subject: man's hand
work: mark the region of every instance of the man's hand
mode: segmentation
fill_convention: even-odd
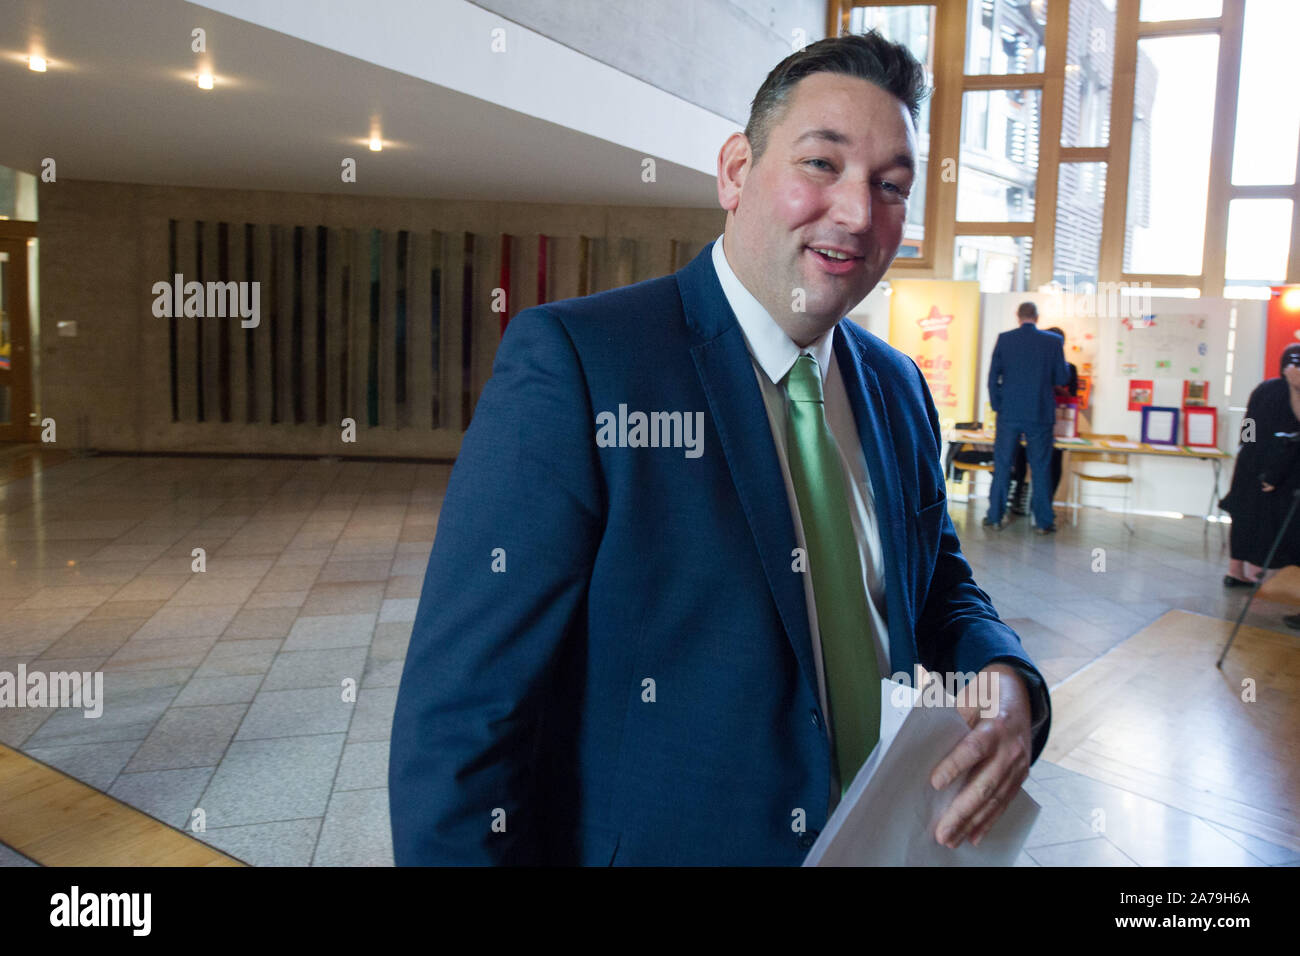
[[[1028,689],[1019,674],[1009,665],[999,662],[988,666],[980,673],[994,690],[998,713],[984,718],[975,693],[978,681],[970,683],[964,700],[959,698],[958,711],[972,729],[936,767],[930,782],[939,791],[974,767],[968,780],[939,821],[936,830],[936,841],[954,849],[967,837],[975,846],[1001,814],[1028,775],[1032,751],[1031,712]]]

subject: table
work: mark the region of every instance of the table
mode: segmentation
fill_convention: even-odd
[[[1057,439],[1053,443],[1054,448],[1067,452],[1105,453],[1128,456],[1139,455],[1206,460],[1211,462],[1214,482],[1206,517],[1217,515],[1222,462],[1234,457],[1216,448],[1204,448],[1181,446],[1165,446],[1129,441],[1124,442],[1078,438]],[[996,432],[987,430],[972,431],[951,429],[945,437],[951,443],[957,443],[992,446]],[[1208,534],[1208,521],[1205,530]]]

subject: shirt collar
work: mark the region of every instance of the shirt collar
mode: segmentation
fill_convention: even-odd
[[[716,273],[726,298],[736,316],[751,355],[774,384],[779,384],[793,366],[800,354],[810,354],[816,359],[824,386],[832,353],[834,326],[807,347],[802,349],[792,340],[739,279],[729,265],[723,247],[723,235],[713,243],[712,258]]]

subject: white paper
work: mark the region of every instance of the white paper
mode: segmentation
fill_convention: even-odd
[[[1147,434],[1152,441],[1170,442],[1175,436],[1176,423],[1174,417],[1175,413],[1167,411],[1155,411],[1149,413],[1147,419]]]
[[[1098,444],[1104,447],[1119,449],[1136,449],[1140,447],[1140,443],[1135,442],[1112,440],[1099,440]]]
[[[1214,415],[1190,414],[1186,416],[1187,426],[1187,434],[1185,438],[1185,445],[1213,446],[1216,442],[1216,437],[1214,433]]]
[[[881,680],[881,738],[804,860],[804,866],[1012,866],[1037,818],[1039,807],[1021,788],[977,848],[965,840],[955,851],[937,843],[934,836],[938,821],[966,782],[964,776],[938,792],[928,782],[933,770],[970,729],[954,706],[921,706],[919,691],[889,680]]]

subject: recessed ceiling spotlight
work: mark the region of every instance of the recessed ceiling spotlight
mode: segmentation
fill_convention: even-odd
[[[197,84],[200,89],[207,90],[212,90],[214,83],[213,75],[209,72],[202,72],[197,75]]]
[[[369,142],[369,150],[377,152],[382,151],[383,146],[381,137],[377,135],[371,135]]]
[[[28,59],[30,71],[45,73],[47,69],[47,61],[45,57],[33,54]]]

